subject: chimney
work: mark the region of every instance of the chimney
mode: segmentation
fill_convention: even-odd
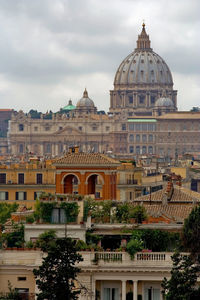
[[[167,197],[167,201],[170,201],[172,197],[174,190],[173,183],[170,179],[170,181],[168,181],[166,189],[165,194]]]

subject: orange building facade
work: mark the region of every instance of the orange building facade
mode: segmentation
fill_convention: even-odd
[[[108,200],[112,200],[116,199],[117,179],[117,168],[120,164],[118,161],[99,153],[79,153],[77,149],[74,149],[74,153],[72,152],[68,153],[65,157],[55,160],[54,165],[56,168],[56,194],[71,194],[76,193],[82,195],[89,195],[97,199]]]

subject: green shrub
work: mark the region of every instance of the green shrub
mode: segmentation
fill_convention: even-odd
[[[39,235],[39,236],[35,244],[36,246],[37,247],[42,249],[42,251],[48,251],[49,248],[50,250],[50,248],[55,246],[56,232],[55,230],[51,229],[47,231],[46,231]]]
[[[138,206],[134,206],[131,210],[130,215],[130,217],[134,218],[137,223],[141,224],[143,220],[144,221],[146,218],[147,220],[147,215],[146,210],[143,206],[137,205]]]
[[[11,216],[11,213],[17,211],[17,209],[19,205],[15,203],[11,204],[5,203],[0,203],[0,224],[4,224]]]
[[[78,240],[76,244],[76,247],[77,251],[85,250],[89,248],[88,247],[86,243],[82,240]]]
[[[78,202],[62,202],[60,205],[60,207],[64,209],[65,211],[66,218],[67,222],[75,222],[77,218],[79,211],[79,207],[77,203]]]
[[[34,245],[33,241],[29,240],[31,241],[26,242],[25,247],[30,248],[28,249],[32,249],[34,246]]]
[[[35,219],[33,214],[26,217],[26,223],[34,223]]]
[[[135,253],[142,250],[143,248],[143,241],[140,239],[134,238],[136,239],[132,238],[127,244],[127,247],[126,248],[128,253],[130,254],[132,260],[134,257]]]

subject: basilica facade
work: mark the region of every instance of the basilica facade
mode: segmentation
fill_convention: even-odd
[[[23,155],[30,152],[41,156],[59,156],[68,151],[69,147],[75,145],[79,146],[81,151],[86,152],[112,153],[119,157],[136,157],[142,155],[153,155],[173,157],[177,154],[200,151],[200,112],[177,112],[177,91],[173,89],[173,81],[171,72],[163,58],[153,51],[149,37],[143,23],[141,33],[138,37],[135,50],[124,59],[117,69],[114,81],[114,89],[110,91],[110,108],[107,114],[98,111],[93,100],[89,96],[87,90],[83,91],[83,96],[74,107],[71,100],[68,105],[56,113],[34,115],[26,114],[21,111],[13,113],[9,124],[8,139],[9,153],[16,155]]]

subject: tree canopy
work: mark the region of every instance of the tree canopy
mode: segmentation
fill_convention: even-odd
[[[172,256],[173,266],[171,272],[171,277],[168,281],[165,277],[161,285],[162,285],[163,289],[164,299],[169,300],[195,300],[200,299],[200,290],[195,287],[200,269],[199,264],[194,264],[192,257],[189,255],[182,255],[177,252]]]
[[[73,300],[77,299],[80,292],[78,289],[75,289],[75,281],[77,274],[81,270],[75,264],[83,260],[81,256],[76,251],[76,242],[69,238],[57,238],[53,246],[46,249],[47,253],[47,256],[43,258],[43,263],[38,269],[34,269],[33,272],[35,276],[37,285],[40,291],[38,295],[38,300],[45,299],[51,300],[56,299],[60,299]]]
[[[200,206],[194,207],[187,219],[185,219],[184,223],[182,239],[183,239],[183,244],[187,251],[188,251],[193,255],[191,256],[195,256],[200,253]]]

